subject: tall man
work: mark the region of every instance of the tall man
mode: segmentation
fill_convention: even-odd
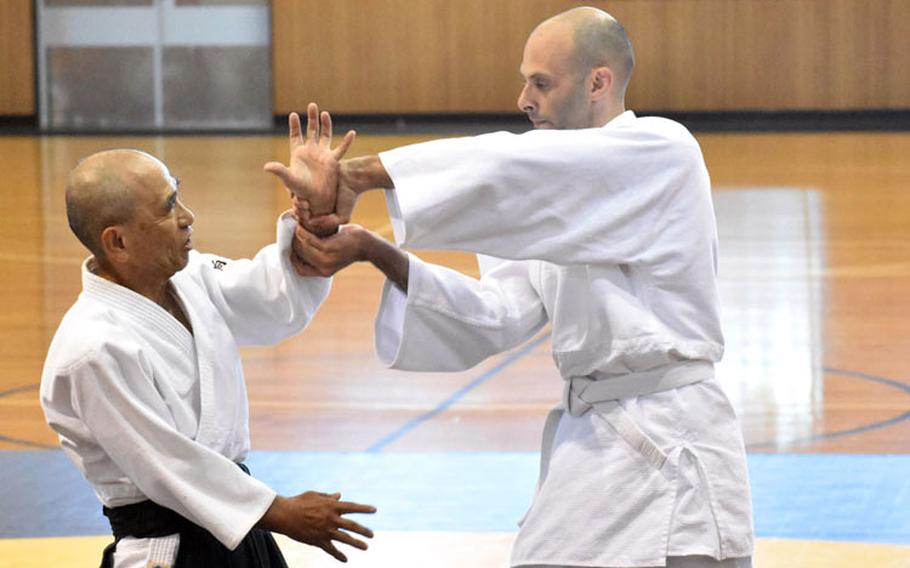
[[[481,258],[480,281],[421,261],[353,225],[322,241],[297,229],[307,246],[303,255],[314,273],[330,274],[353,261],[370,260],[388,276],[375,328],[378,357],[394,368],[422,371],[460,370],[525,341],[549,321],[552,328],[553,355],[565,385],[564,398],[545,423],[538,490],[515,541],[512,566],[653,567],[742,567],[751,565],[752,543],[751,509],[743,440],[733,409],[714,377],[714,365],[723,354],[716,285],[716,232],[707,171],[697,142],[682,125],[661,118],[638,118],[624,107],[624,95],[634,64],[632,48],[622,26],[604,11],[580,7],[542,22],[528,38],[520,70],[526,82],[517,102],[536,129],[521,135],[502,133],[418,144],[363,158],[340,161],[351,136],[333,153],[324,141],[332,123],[313,106],[308,111],[309,141],[300,140],[298,118],[291,116],[291,169],[275,163],[266,165],[295,193],[300,219],[315,232],[346,220],[358,194],[375,187],[384,187],[397,242],[411,248],[460,249],[504,259]],[[335,208],[332,217],[310,218]]]
[[[277,243],[264,248],[251,260],[230,260],[193,251],[191,236],[194,217],[178,198],[178,183],[161,161],[134,150],[112,150],[87,157],[71,172],[66,193],[67,214],[72,230],[93,255],[82,266],[83,291],[63,319],[49,349],[41,384],[41,401],[48,423],[59,435],[63,449],[90,482],[110,520],[116,542],[105,551],[104,566],[123,568],[154,566],[287,566],[268,530],[320,547],[343,562],[333,540],[366,550],[366,544],[345,531],[372,537],[372,532],[342,515],[374,512],[373,507],[340,501],[340,494],[305,493],[285,498],[249,475],[242,463],[250,446],[247,399],[238,345],[275,343],[300,331],[310,320],[330,290],[330,279],[300,277],[295,273],[291,250],[300,246],[294,238],[295,220],[287,214],[278,222]]]

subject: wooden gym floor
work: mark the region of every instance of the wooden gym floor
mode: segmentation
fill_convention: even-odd
[[[750,454],[758,537],[756,567],[910,567],[910,231],[910,134],[831,133],[823,134],[699,134],[712,177],[721,241],[720,273],[727,352],[718,374],[740,414]],[[349,554],[354,566],[505,566],[514,526],[531,496],[542,420],[561,390],[544,335],[524,347],[458,374],[409,374],[382,369],[372,352],[372,323],[383,279],[371,267],[357,265],[337,276],[329,299],[306,332],[277,346],[244,350],[251,405],[254,472],[286,492],[342,488],[346,497],[376,504],[381,513],[363,521],[379,530],[371,551]],[[65,175],[80,157],[111,147],[137,147],[162,158],[181,181],[182,200],[197,214],[194,237],[198,249],[235,257],[250,255],[274,238],[274,220],[287,204],[286,193],[260,169],[267,160],[287,158],[283,137],[13,137],[0,137],[0,214],[0,265],[3,271],[0,349],[0,566],[95,566],[108,536],[90,491],[56,448],[56,438],[44,423],[36,395],[43,358],[58,321],[79,292],[79,265],[85,254],[67,228],[62,200]],[[355,221],[391,237],[384,205],[378,192],[360,204]],[[420,139],[397,136],[360,136],[351,153],[371,153]],[[474,258],[466,254],[421,252],[423,258],[476,274]],[[284,540],[292,565],[329,566],[329,558]]]

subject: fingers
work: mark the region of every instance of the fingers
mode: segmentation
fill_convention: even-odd
[[[306,227],[307,223],[305,219],[303,225],[298,225],[295,229],[295,237],[300,241],[301,245],[309,249],[322,252],[324,246],[323,242],[313,233]]]
[[[290,113],[288,118],[289,128],[289,145],[292,152],[302,142],[300,116],[295,112]]]
[[[295,271],[299,275],[303,277],[322,277],[322,274],[317,269],[300,258],[297,254],[291,253],[290,256],[290,260]]]
[[[323,550],[340,562],[347,562],[347,557],[343,554],[329,541],[320,546]]]
[[[332,137],[332,122],[330,114],[324,110],[319,117],[321,121],[319,134],[320,144],[326,148],[330,148]]]
[[[333,157],[337,160],[341,160],[344,156],[354,141],[356,137],[356,131],[350,129],[345,135],[341,142],[333,151]]]
[[[364,513],[371,514],[376,512],[376,508],[374,506],[351,502],[345,502],[347,501],[337,503],[337,510],[341,513],[345,514],[350,513]]]
[[[323,251],[324,243],[314,235],[310,233],[304,228],[299,225],[295,229],[295,238],[292,243],[292,263],[296,272],[302,276],[309,276],[330,277],[344,266],[339,265],[333,256]],[[340,494],[320,494],[320,496],[336,501],[340,500]]]
[[[310,102],[307,109],[307,128],[306,141],[317,143],[325,148],[330,149],[333,133],[333,125],[330,113],[324,111],[320,113],[316,103]],[[289,130],[291,141],[292,152],[296,145],[305,141],[300,134],[300,118],[295,112],[289,115]],[[340,160],[346,153],[355,139],[356,133],[353,129],[346,133],[338,147],[331,151],[335,160]]]
[[[298,222],[299,223],[308,221],[310,217],[310,205],[307,200],[298,198],[296,195],[292,194],[292,207],[293,213]]]
[[[310,102],[307,108],[307,141],[311,141],[314,143],[318,142],[319,132],[319,112],[317,103]]]
[[[370,538],[374,537],[373,531],[368,528],[361,525],[352,520],[340,516],[338,522],[338,527],[348,531],[357,533],[365,537]]]
[[[330,533],[332,539],[336,541],[340,542],[361,550],[367,550],[368,546],[365,542],[339,530],[335,530]]]

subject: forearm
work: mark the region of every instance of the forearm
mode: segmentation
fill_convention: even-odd
[[[340,178],[339,186],[348,187],[358,195],[370,190],[379,188],[388,189],[393,188],[394,184],[379,158],[375,155],[343,160],[340,164],[339,174]]]
[[[378,269],[392,282],[403,291],[407,293],[408,287],[409,259],[407,254],[393,244],[373,234],[364,247],[365,259]]]
[[[290,517],[288,499],[280,495],[276,495],[272,503],[254,527],[274,532],[286,534],[288,524],[291,522]]]

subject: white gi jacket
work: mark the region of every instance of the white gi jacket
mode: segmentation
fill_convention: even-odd
[[[706,555],[721,559],[752,554],[751,508],[742,432],[729,402],[713,378],[713,365],[723,353],[716,284],[717,237],[708,176],[698,143],[681,124],[661,118],[640,118],[627,111],[603,127],[580,130],[541,130],[515,135],[504,132],[418,144],[379,154],[396,188],[386,193],[396,241],[405,247],[464,250],[509,260],[482,258],[480,281],[410,256],[408,294],[387,282],[376,322],[376,349],[381,360],[393,368],[422,371],[462,370],[528,339],[548,321],[552,327],[553,358],[568,387],[563,406],[573,412],[552,413],[544,439],[541,484],[514,544],[511,565],[662,566],[667,556]],[[592,398],[577,394],[590,384],[609,392]]]
[[[273,502],[275,492],[237,467],[249,451],[248,403],[238,345],[275,343],[300,331],[310,320],[330,290],[330,279],[298,277],[288,258],[296,221],[286,213],[278,223],[277,242],[262,249],[252,260],[229,260],[191,250],[188,265],[170,280],[193,329],[192,334],[165,310],[145,297],[93,274],[89,269],[91,258],[82,266],[83,291],[63,319],[49,348],[39,393],[47,421],[58,434],[64,450],[82,472],[103,504],[112,508],[149,499],[176,512],[210,531],[226,547],[234,549]]]

